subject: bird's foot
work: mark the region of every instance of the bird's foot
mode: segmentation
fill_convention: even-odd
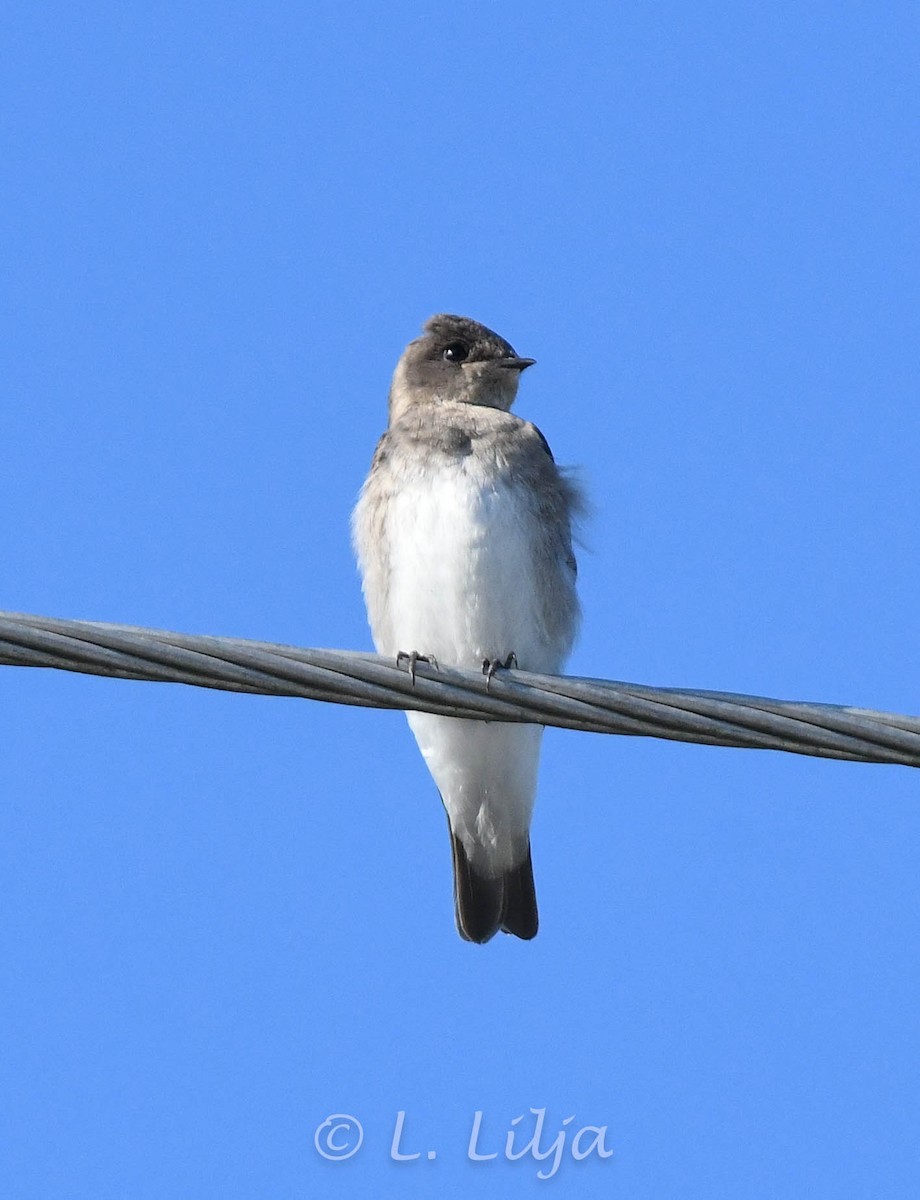
[[[410,652],[400,651],[396,657],[397,666],[400,666],[405,661],[408,665],[408,670],[412,684],[415,685],[416,675],[416,665],[420,662],[431,665],[435,670],[439,669],[438,663],[436,659],[433,655],[423,655],[415,651]]]
[[[499,669],[511,669],[513,665],[516,669],[518,665],[515,653],[511,651],[504,660],[497,658],[483,660],[482,671],[487,677],[487,689],[488,691],[493,677]]]

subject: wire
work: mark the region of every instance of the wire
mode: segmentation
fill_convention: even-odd
[[[413,680],[404,666],[372,653],[302,648],[241,639],[183,634],[126,626],[0,612],[0,665],[52,668],[118,678],[177,683],[239,692],[296,697],[375,708],[420,710],[454,717],[535,723],[590,732],[653,737],[728,747],[769,749],[844,760],[920,766],[920,718],[827,704],[791,702],[729,693],[657,687],[564,676],[540,676],[516,670],[499,672],[490,680],[476,672],[419,663]]]

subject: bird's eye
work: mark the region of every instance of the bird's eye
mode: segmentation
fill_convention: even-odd
[[[458,341],[448,345],[443,352],[443,359],[452,363],[462,363],[468,356],[470,351],[468,346],[462,342]]]

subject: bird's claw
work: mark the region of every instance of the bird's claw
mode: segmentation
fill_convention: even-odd
[[[518,665],[515,653],[511,651],[504,660],[497,658],[483,660],[482,671],[487,677],[487,690],[489,690],[492,678],[499,669],[511,669],[513,665],[516,669]]]
[[[413,687],[416,680],[416,665],[420,662],[431,665],[437,671],[439,668],[436,658],[432,655],[423,655],[415,651],[411,652],[399,651],[396,657],[397,666],[400,666],[405,661],[408,665],[408,670]]]

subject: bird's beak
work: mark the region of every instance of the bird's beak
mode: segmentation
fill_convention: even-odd
[[[535,360],[531,358],[511,357],[500,359],[497,365],[503,368],[512,369],[520,372],[535,364]]]

